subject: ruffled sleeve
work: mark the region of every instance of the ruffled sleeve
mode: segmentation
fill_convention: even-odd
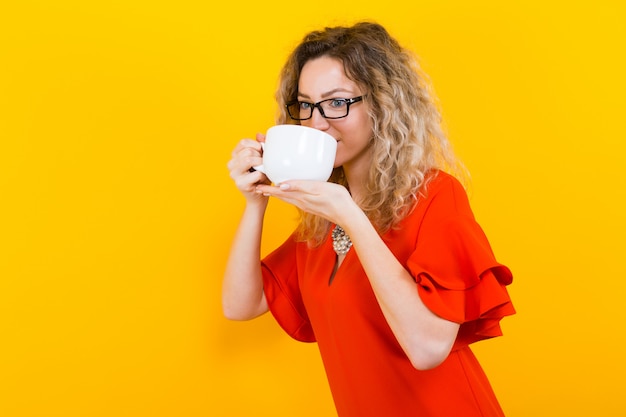
[[[504,265],[497,262],[486,236],[471,214],[465,194],[457,191],[453,199],[456,212],[451,216],[442,215],[435,201],[429,209],[434,212],[431,219],[426,215],[420,229],[415,250],[408,259],[407,266],[416,281],[419,295],[428,308],[440,317],[461,324],[456,343],[457,347],[484,339],[502,335],[499,322],[504,317],[516,313],[506,288],[512,281],[511,271]]]
[[[281,327],[294,339],[304,342],[312,342],[316,341],[302,298],[298,281],[298,271],[296,251],[297,244],[292,236],[278,248],[262,260],[262,272],[265,295],[271,312]]]

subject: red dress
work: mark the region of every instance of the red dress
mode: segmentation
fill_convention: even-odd
[[[501,335],[499,319],[515,312],[505,286],[511,283],[512,275],[508,268],[496,261],[486,237],[474,218],[464,189],[456,179],[440,171],[428,186],[426,196],[420,199],[414,211],[401,222],[400,227],[384,234],[382,238],[396,257],[415,279],[417,292],[428,308],[441,317],[461,324],[455,344],[448,358],[436,368],[424,372],[414,369],[385,320],[355,250],[349,251],[331,283],[330,279],[336,257],[329,234],[322,246],[312,249],[292,237],[262,261],[265,293],[272,313],[284,330],[298,341],[318,343],[336,408],[340,417],[477,416],[503,416],[502,411],[486,377],[468,345],[479,340]]]

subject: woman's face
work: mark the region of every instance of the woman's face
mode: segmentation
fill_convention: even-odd
[[[302,125],[310,127],[327,132],[337,140],[337,153],[334,167],[343,166],[346,172],[357,170],[361,166],[365,173],[369,167],[370,155],[369,146],[373,128],[371,120],[367,112],[367,104],[363,101],[350,104],[348,116],[340,119],[325,119],[316,107],[310,119],[301,121]],[[361,96],[364,94],[355,82],[346,77],[341,61],[328,57],[321,57],[308,61],[303,67],[299,78],[298,93],[298,100],[314,103],[328,99],[349,99]]]

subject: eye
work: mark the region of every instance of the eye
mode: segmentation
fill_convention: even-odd
[[[311,108],[312,104],[307,102],[298,102],[300,110],[307,110]]]
[[[338,109],[346,106],[347,99],[333,99],[329,101],[329,105],[331,108]]]

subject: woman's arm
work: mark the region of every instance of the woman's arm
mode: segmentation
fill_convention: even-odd
[[[438,317],[427,308],[419,296],[414,279],[400,263],[382,240],[364,213],[360,209],[344,217],[342,226],[353,242],[353,247],[357,252],[361,263],[369,279],[374,292],[383,313],[396,338],[416,369],[424,370],[434,368],[446,359],[457,337],[459,324]]]
[[[254,318],[268,311],[268,307],[263,288],[260,260],[260,245],[263,219],[265,207],[247,205],[234,238],[225,271],[222,292],[222,304],[224,313],[227,318],[233,320],[246,320]]]
[[[260,246],[264,214],[267,208],[268,198],[255,192],[256,186],[261,183],[268,183],[267,179],[263,173],[256,171],[250,171],[250,167],[261,164],[261,146],[259,142],[264,141],[264,136],[259,134],[256,141],[245,139],[238,144],[232,154],[232,158],[228,163],[228,167],[231,177],[246,200],[246,205],[232,244],[225,271],[222,290],[222,301],[223,311],[226,317],[233,320],[246,320],[254,318],[268,311],[268,306],[264,295],[260,259]]]

